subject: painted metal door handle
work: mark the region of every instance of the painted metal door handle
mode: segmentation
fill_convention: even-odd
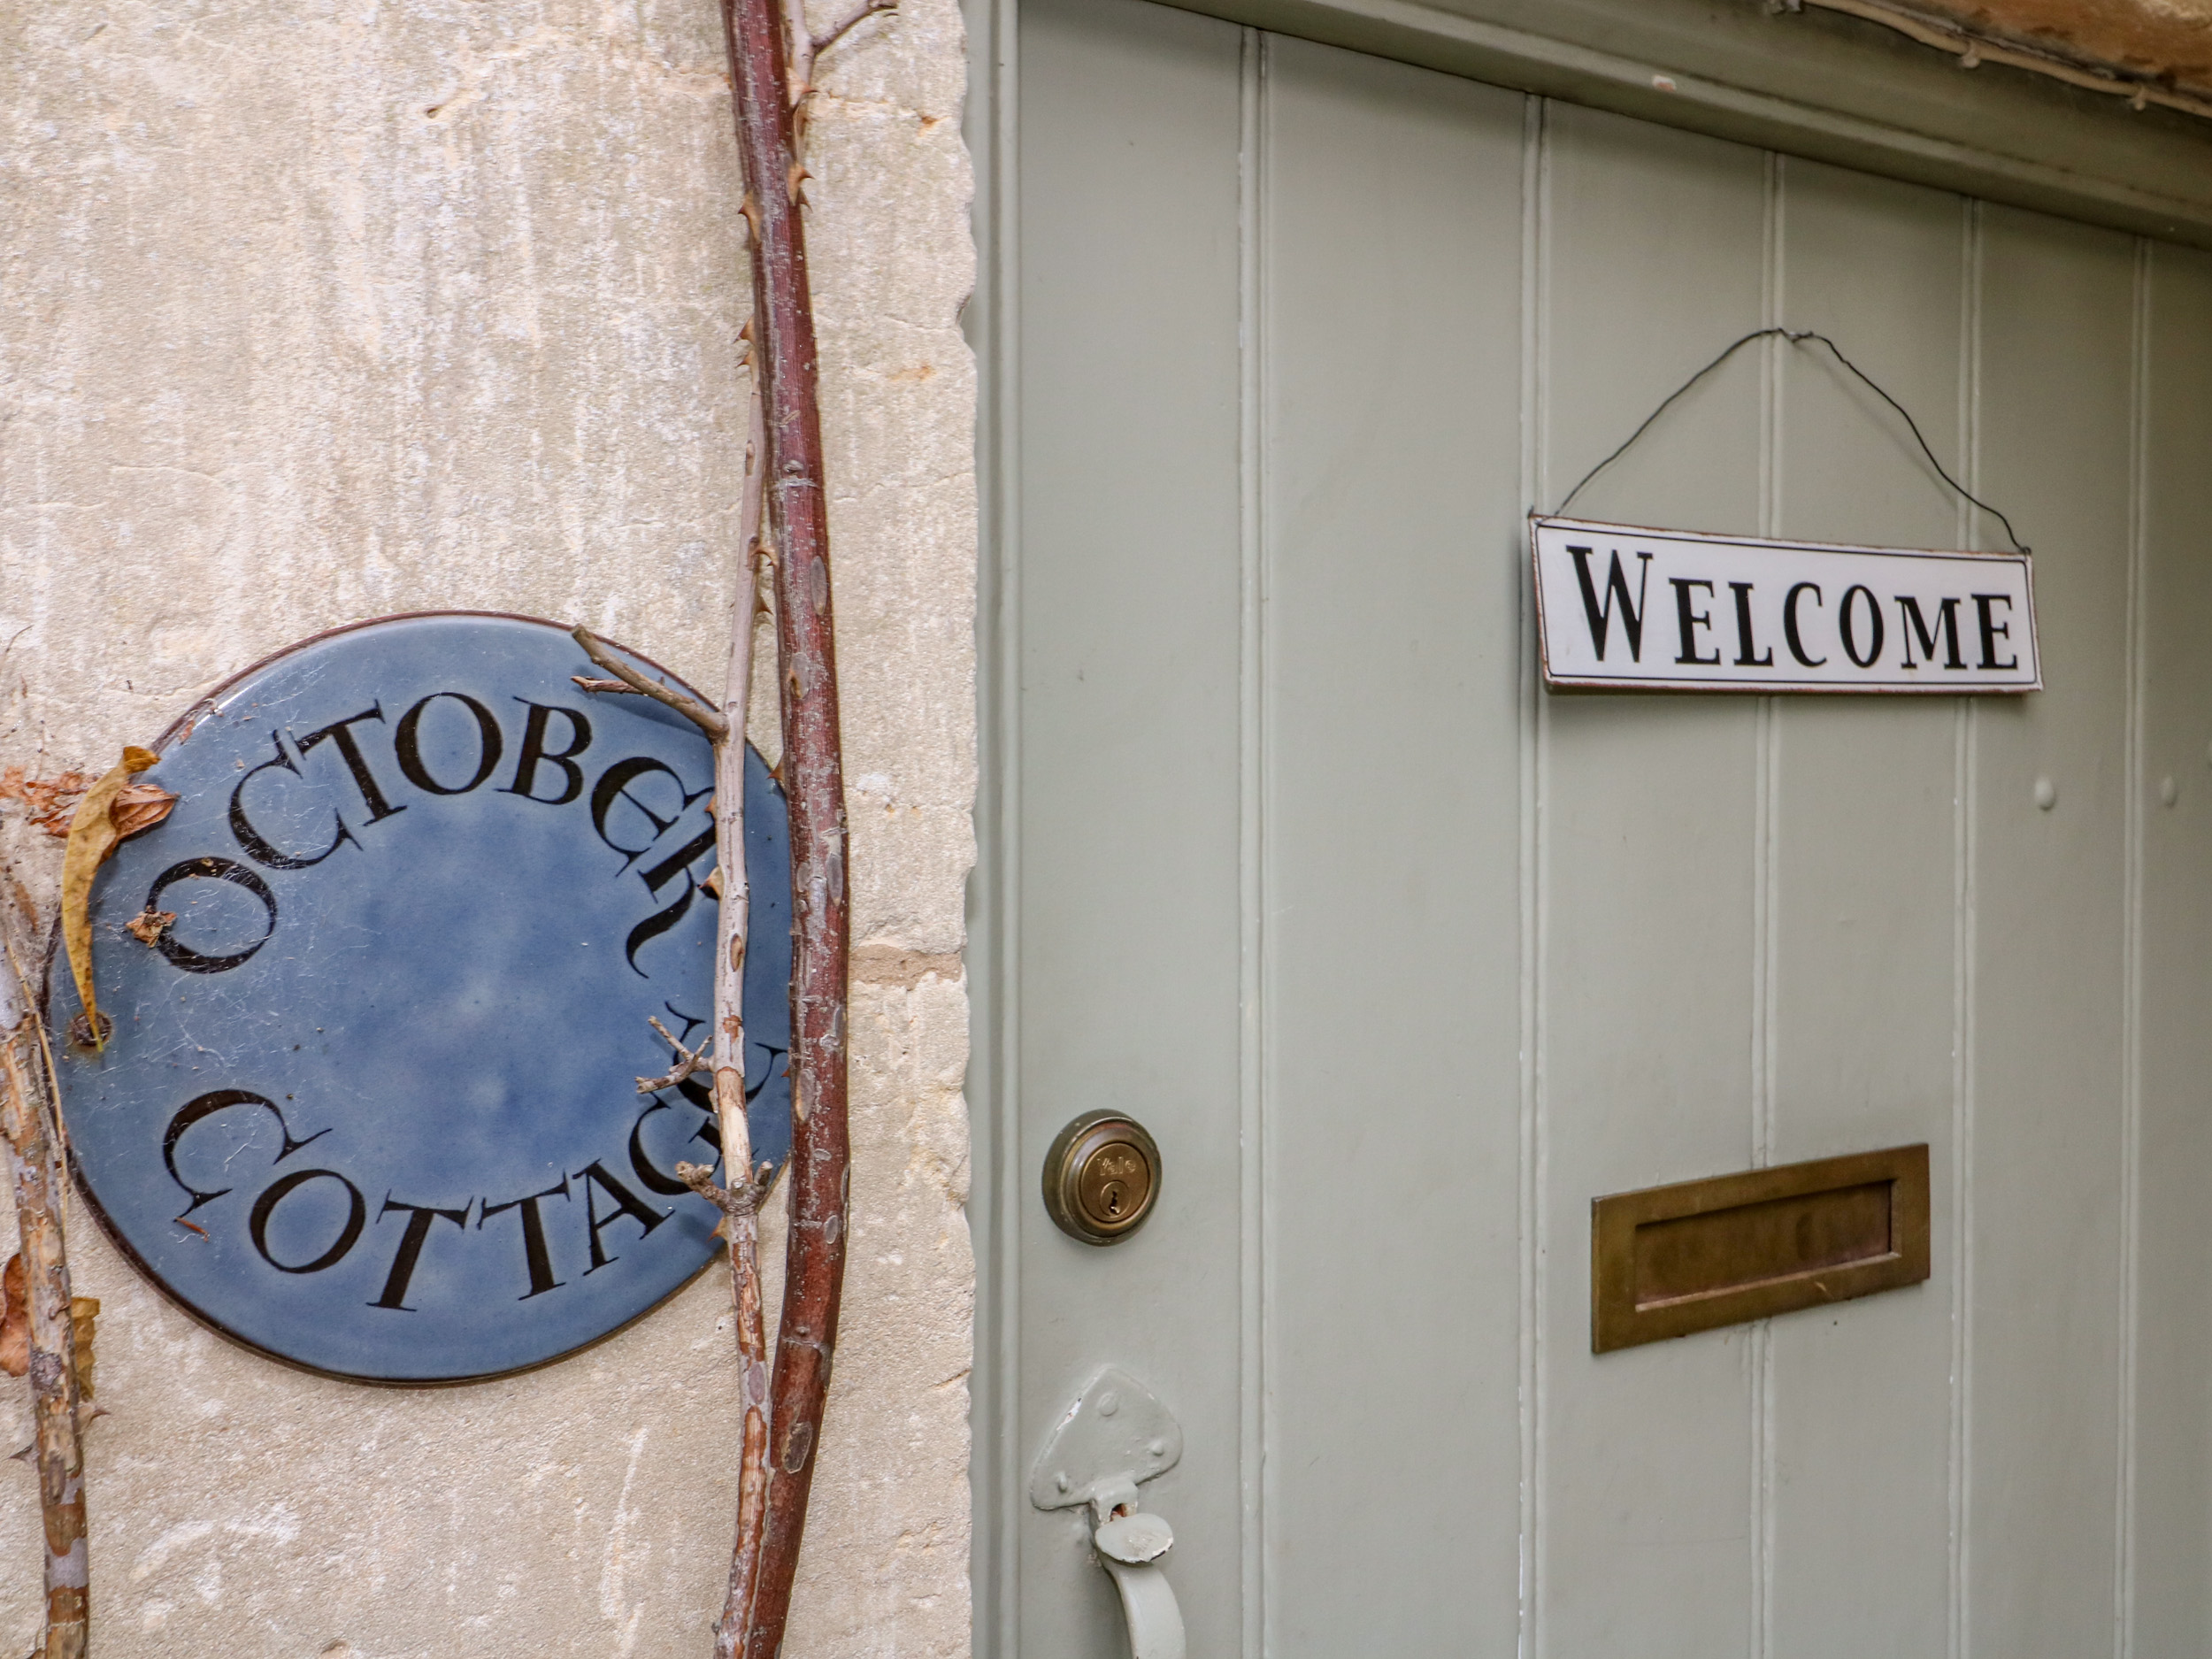
[[[1159,1562],[1174,1540],[1167,1523],[1157,1516],[1142,1512],[1110,1513],[1097,1527],[1093,1538],[1102,1565],[1117,1584],[1127,1627],[1132,1659],[1186,1659],[1186,1636],[1178,1601]],[[1133,1503],[1136,1494],[1131,1484],[1127,1498]],[[1094,1499],[1094,1512],[1102,1506],[1099,1499]]]
[[[1160,1563],[1174,1541],[1167,1521],[1139,1509],[1138,1483],[1164,1472],[1180,1458],[1180,1426],[1151,1391],[1117,1367],[1099,1372],[1058,1422],[1041,1449],[1029,1483],[1032,1502],[1041,1510],[1087,1506],[1092,1510],[1094,1548],[1118,1592],[1133,1659],[1186,1659],[1186,1634],[1179,1604]]]

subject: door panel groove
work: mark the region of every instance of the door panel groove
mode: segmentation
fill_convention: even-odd
[[[1979,780],[1976,763],[1976,702],[1965,698],[1957,710],[1954,728],[1953,841],[1952,1179],[1954,1271],[1951,1382],[1947,1461],[1948,1540],[1946,1632],[1950,1659],[1962,1659],[1971,1647],[1967,1592],[1970,1545],[1972,1417],[1973,1217],[1975,999],[1975,815]],[[1962,266],[1957,363],[1959,394],[1958,440],[1970,493],[1981,494],[1980,368],[1982,243],[1980,204],[1962,203],[1959,230]],[[1975,510],[1962,499],[1954,503],[1954,538],[1962,546],[1974,547]]]
[[[1266,1345],[1273,1293],[1266,1181],[1267,1020],[1264,806],[1266,722],[1263,692],[1266,650],[1263,587],[1264,419],[1263,342],[1266,320],[1262,247],[1266,197],[1265,144],[1266,36],[1248,27],[1240,35],[1239,158],[1240,454],[1239,776],[1240,1052],[1240,1440],[1241,1494],[1240,1609],[1242,1652],[1250,1659],[1267,1654],[1265,1555],[1267,1479]]]
[[[1544,1153],[1548,1123],[1542,1060],[1546,1041],[1538,988],[1542,980],[1542,904],[1545,702],[1540,691],[1532,588],[1517,583],[1516,781],[1517,786],[1517,1000],[1519,1097],[1517,1268],[1517,1271],[1520,1457],[1517,1628],[1519,1651],[1532,1657],[1545,1652],[1542,1620],[1543,1535],[1542,1411],[1546,1314],[1539,1243],[1548,1233]],[[1532,96],[1524,103],[1520,156],[1517,405],[1519,505],[1530,512],[1548,503],[1543,468],[1541,386],[1545,349],[1543,259],[1548,239],[1548,102]]]
[[[2134,243],[2131,313],[2126,562],[2125,723],[2123,947],[2120,1213],[2121,1261],[2119,1359],[2118,1494],[2115,1509],[2114,1642],[2116,1659],[2128,1659],[2134,1645],[2133,1538],[2136,1472],[2137,1356],[2139,1341],[2141,987],[2141,923],[2143,902],[2143,816],[2145,812],[2143,605],[2147,535],[2149,314],[2151,244],[2139,237]]]

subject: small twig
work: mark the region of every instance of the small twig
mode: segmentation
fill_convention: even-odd
[[[641,674],[615,657],[588,629],[580,625],[572,630],[572,636],[595,664],[606,670],[629,690],[651,697],[691,719],[714,741],[719,741],[728,732],[728,724],[719,713],[693,699]]]
[[[865,0],[825,33],[812,38],[812,56],[817,59],[846,35],[871,16],[896,11],[898,0]]]
[[[649,1016],[649,1025],[680,1055],[686,1052],[683,1046],[655,1016]],[[704,1053],[703,1044],[698,1052]]]
[[[804,0],[782,0],[788,56],[787,81],[792,108],[803,117],[805,98],[815,90],[812,81],[813,68],[820,56],[870,17],[896,11],[898,0],[862,0],[821,35],[812,35],[804,19]]]
[[[636,1079],[637,1093],[649,1094],[676,1087],[699,1071],[709,1069],[710,1063],[708,1057],[710,1044],[703,1042],[696,1049],[686,1048],[661,1023],[657,1017],[649,1017],[649,1022],[675,1052],[675,1064],[666,1074],[657,1077],[639,1076]]]
[[[619,680],[596,678],[572,674],[571,681],[585,692],[608,694],[634,694],[636,688]]]
[[[728,1217],[749,1217],[755,1216],[765,1194],[772,1165],[763,1164],[753,1179],[727,1188],[713,1181],[711,1166],[680,1161],[674,1167],[673,1173],[695,1193],[712,1203]]]

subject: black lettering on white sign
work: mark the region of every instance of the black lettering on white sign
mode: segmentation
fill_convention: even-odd
[[[1561,687],[1780,692],[2023,692],[2040,688],[2029,557],[2024,554],[1877,549],[1737,538],[1536,517],[1530,526],[1545,683]]]

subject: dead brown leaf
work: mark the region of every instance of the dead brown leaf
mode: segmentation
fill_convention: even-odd
[[[0,1296],[4,1298],[4,1313],[0,1315],[0,1370],[15,1378],[27,1375],[28,1365],[28,1302],[25,1267],[19,1252],[10,1258],[0,1276]]]
[[[102,1306],[97,1298],[74,1296],[70,1300],[73,1358],[78,1378],[81,1398],[90,1399],[94,1394],[95,1342],[95,1325]]]
[[[120,762],[84,793],[72,818],[63,871],[61,910],[64,938],[92,1046],[104,1048],[104,1033],[93,985],[89,903],[96,872],[121,838],[111,808],[134,775],[156,764],[159,757],[151,751],[133,746],[125,748]]]
[[[118,793],[110,810],[119,840],[129,838],[160,823],[168,816],[180,796],[154,784],[128,784]]]
[[[4,1299],[4,1313],[0,1315],[0,1370],[15,1378],[27,1374],[29,1354],[29,1303],[26,1271],[20,1252],[11,1257],[0,1275],[0,1299]],[[73,1297],[71,1303],[73,1345],[81,1396],[88,1399],[92,1396],[95,1360],[95,1323],[102,1305],[96,1298]]]
[[[125,925],[127,931],[149,947],[157,945],[163,935],[177,918],[177,913],[156,910],[150,905]]]

